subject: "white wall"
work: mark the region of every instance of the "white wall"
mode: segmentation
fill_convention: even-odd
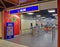
[[[30,23],[34,24],[33,25],[34,27],[36,25],[36,21],[32,19],[34,18],[28,16],[26,17],[25,15],[21,15],[21,26],[22,34],[31,33],[30,26],[31,28]]]

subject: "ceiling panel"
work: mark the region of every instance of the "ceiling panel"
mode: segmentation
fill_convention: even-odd
[[[19,4],[19,0],[7,0],[5,1],[11,2],[17,4]]]

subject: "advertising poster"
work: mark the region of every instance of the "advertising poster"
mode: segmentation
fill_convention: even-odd
[[[14,38],[14,23],[12,22],[7,22],[6,25],[6,39],[9,39]]]

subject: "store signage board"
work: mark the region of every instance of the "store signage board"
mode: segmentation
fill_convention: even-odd
[[[9,39],[14,38],[14,23],[12,22],[7,22],[6,25],[6,39]]]
[[[31,7],[22,8],[21,7],[19,11],[22,12],[26,12],[38,10],[38,6],[29,6]]]
[[[21,12],[23,13],[26,12],[24,13],[28,12],[37,11],[39,10],[39,6],[38,5],[35,5],[27,7],[17,9],[11,10],[10,9],[10,14],[13,14]]]
[[[14,9],[16,10],[10,10],[10,14],[12,14],[19,13],[18,9]]]

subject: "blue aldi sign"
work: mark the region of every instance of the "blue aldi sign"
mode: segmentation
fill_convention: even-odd
[[[39,10],[39,6],[37,5],[33,5],[35,6],[31,6],[18,9],[10,10],[10,14],[14,14],[20,12],[24,13],[34,11],[38,11]]]
[[[38,10],[38,6],[29,6],[31,7],[22,8],[21,7],[19,11],[21,12],[25,12],[34,11]]]
[[[7,22],[6,25],[6,39],[9,39],[14,38],[14,23],[12,22]]]

